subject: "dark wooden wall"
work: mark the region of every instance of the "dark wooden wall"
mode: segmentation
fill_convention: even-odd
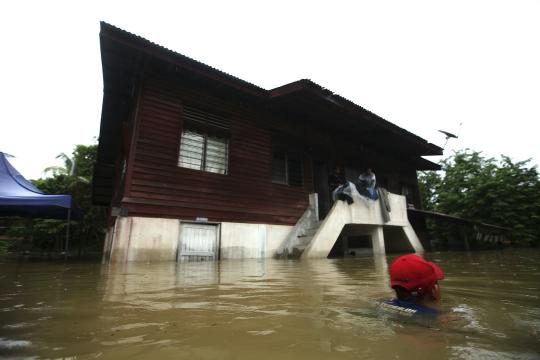
[[[188,219],[205,217],[212,221],[246,222],[294,225],[308,205],[308,195],[312,188],[310,161],[304,161],[304,187],[294,187],[271,183],[272,135],[271,127],[266,125],[271,119],[262,106],[224,98],[212,94],[212,89],[195,89],[191,86],[182,87],[182,83],[152,76],[143,80],[137,112],[137,130],[134,135],[133,159],[127,172],[125,196],[121,204],[127,208],[130,216],[143,216]],[[230,119],[229,166],[227,175],[218,174],[177,167],[180,137],[183,128],[182,109],[184,104],[217,113]]]
[[[211,221],[243,222],[292,225],[296,222],[308,205],[308,194],[313,191],[312,160],[327,162],[330,172],[335,163],[358,169],[369,166],[374,169],[379,179],[385,178],[390,191],[400,193],[402,183],[411,184],[415,191],[415,206],[420,207],[415,168],[397,154],[385,154],[365,147],[344,131],[335,129],[314,116],[298,116],[289,112],[271,111],[262,103],[244,98],[217,85],[211,86],[189,78],[183,79],[177,75],[166,76],[162,73],[145,76],[141,82],[137,104],[133,110],[134,122],[123,197],[120,205],[132,216],[164,217],[194,220],[198,217],[204,217]],[[184,127],[183,106],[189,106],[222,116],[230,121],[228,174],[224,175],[177,167],[181,133]],[[297,187],[271,183],[272,147],[277,144],[288,144],[303,156],[304,185]]]

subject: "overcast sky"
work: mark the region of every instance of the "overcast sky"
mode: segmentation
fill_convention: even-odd
[[[39,178],[44,168],[57,164],[56,155],[62,152],[71,154],[74,144],[90,144],[98,137],[103,89],[99,43],[99,20],[105,21],[264,88],[269,89],[303,78],[308,78],[441,147],[445,140],[439,129],[459,134],[459,139],[450,140],[445,151],[446,156],[456,149],[471,148],[491,156],[508,155],[517,160],[533,158],[533,165],[540,162],[539,128],[540,110],[540,0],[433,1],[233,1],[111,1],[7,1],[0,4],[1,55],[0,60],[0,150],[16,157],[9,160],[28,178]]]

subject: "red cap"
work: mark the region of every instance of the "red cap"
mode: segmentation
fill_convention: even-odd
[[[438,280],[444,279],[444,274],[440,268],[435,264],[427,261],[418,255],[412,254],[408,254],[400,257],[394,261],[390,268],[391,286],[400,286],[411,292],[417,292],[419,296],[431,290]]]

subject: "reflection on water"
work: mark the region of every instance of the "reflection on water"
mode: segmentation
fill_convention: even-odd
[[[405,321],[382,312],[377,305],[377,301],[393,296],[388,284],[388,264],[396,257],[358,258],[306,261],[285,261],[263,260],[186,263],[128,264],[118,265],[84,264],[0,263],[0,357],[41,358],[62,358],[66,357],[210,359],[302,359],[379,358],[420,359],[535,359],[540,358],[540,284],[539,251],[508,251],[500,252],[428,254],[429,259],[439,264],[448,277],[443,282],[443,300],[447,314],[439,322],[426,324]]]

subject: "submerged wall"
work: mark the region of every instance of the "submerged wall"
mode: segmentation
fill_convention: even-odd
[[[180,230],[182,224],[193,223],[175,219],[154,218],[142,217],[118,217],[115,226],[109,229],[106,239],[104,253],[104,261],[116,262],[137,261],[176,261],[179,245],[182,240]],[[224,222],[217,224],[219,259],[246,258],[270,258],[289,233],[292,226],[283,225],[253,224]]]
[[[234,223],[221,223],[221,245],[220,250],[221,254],[220,259],[245,258],[269,258],[273,256],[279,246],[287,236],[292,228],[292,226],[280,225],[256,224]]]

